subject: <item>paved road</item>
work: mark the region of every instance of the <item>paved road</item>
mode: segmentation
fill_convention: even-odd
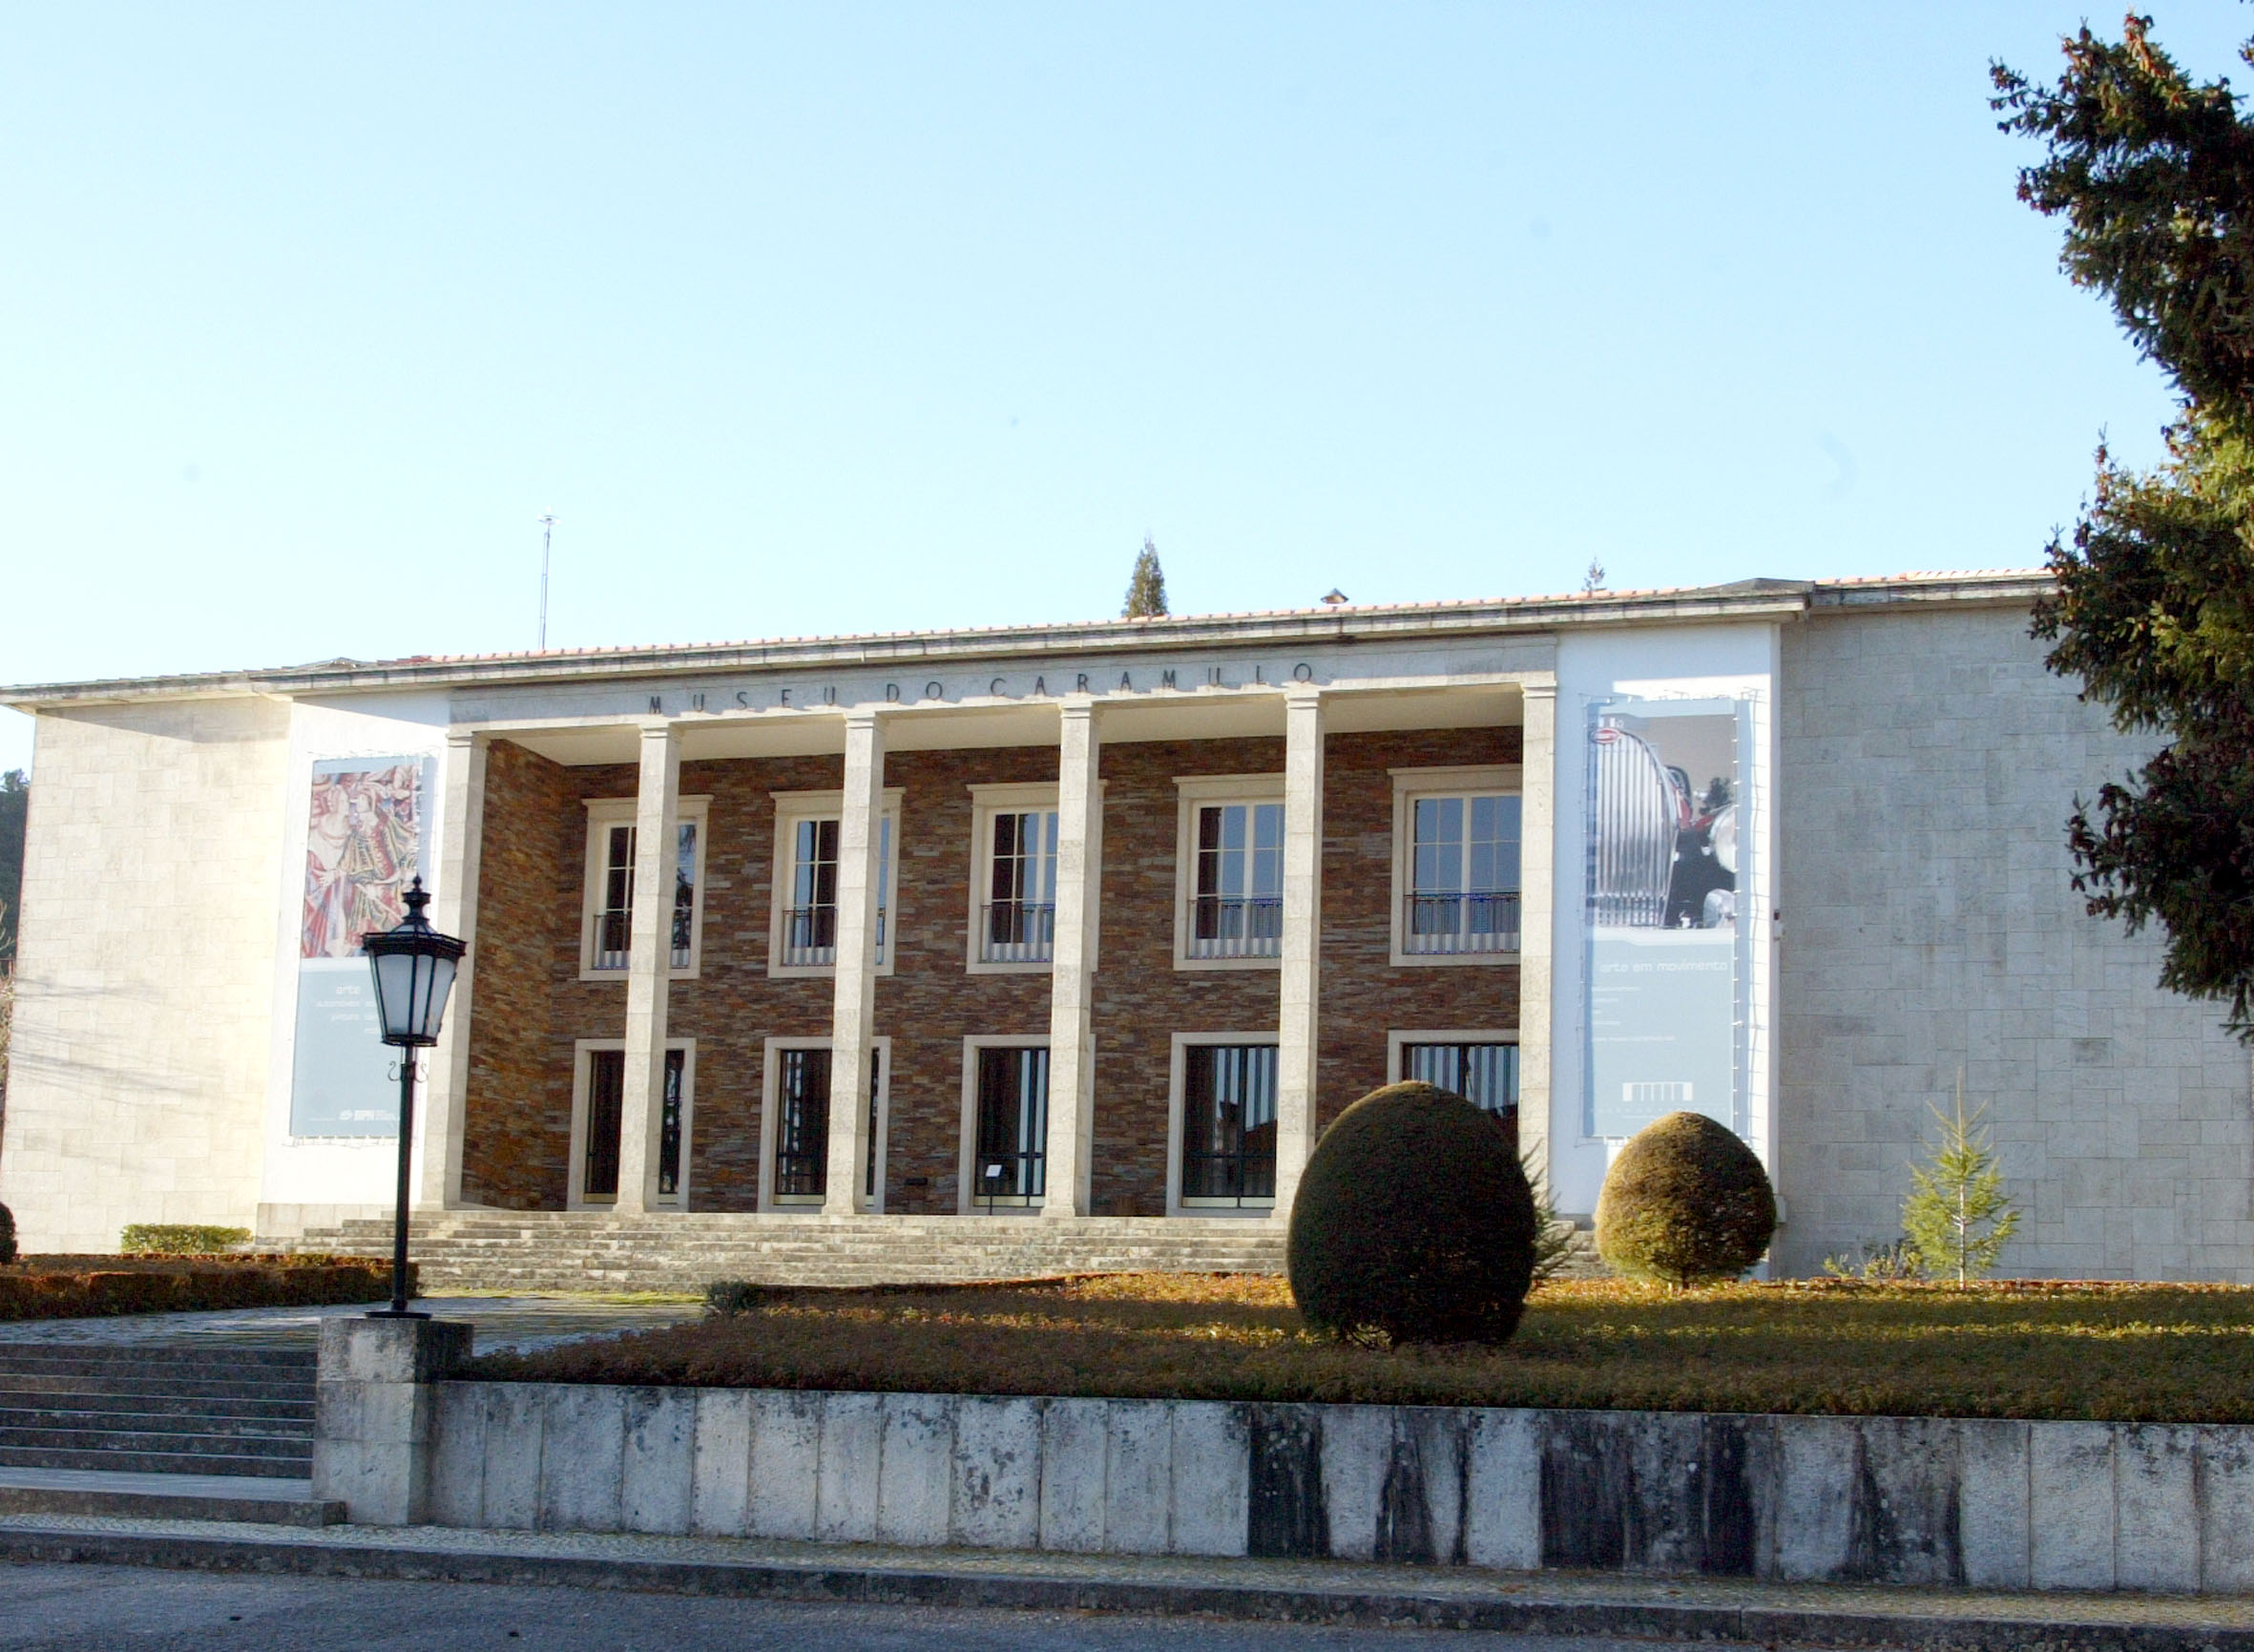
[[[127,1567],[0,1563],[0,1650],[20,1652],[979,1652],[1035,1647],[1046,1652],[1128,1652],[1147,1648],[1198,1652],[1670,1652],[1659,1642],[1381,1629],[1362,1630],[1096,1615],[780,1603],[532,1587],[213,1575]]]

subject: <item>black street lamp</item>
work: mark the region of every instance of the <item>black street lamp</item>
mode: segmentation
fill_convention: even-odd
[[[400,1049],[401,1083],[398,1167],[391,1304],[387,1309],[372,1310],[369,1317],[429,1317],[407,1309],[407,1275],[409,1172],[413,1119],[416,1051],[436,1044],[448,997],[467,943],[435,931],[423,915],[429,898],[417,875],[404,897],[409,915],[395,930],[365,932],[361,941],[371,966],[384,1043]]]

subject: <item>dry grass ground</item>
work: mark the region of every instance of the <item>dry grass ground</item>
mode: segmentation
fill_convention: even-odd
[[[608,1341],[479,1360],[471,1374],[501,1380],[1217,1399],[2190,1421],[2254,1421],[2254,1290],[2232,1286],[2019,1283],[1970,1287],[1824,1284],[1741,1285],[1670,1294],[1618,1282],[1557,1282],[1535,1291],[1518,1334],[1506,1348],[1369,1348],[1325,1341],[1304,1328],[1283,1280],[1254,1276],[1124,1275],[1015,1285],[878,1290],[771,1292],[748,1313]]]

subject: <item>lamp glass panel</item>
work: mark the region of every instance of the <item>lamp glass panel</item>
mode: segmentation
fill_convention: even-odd
[[[387,1040],[413,1036],[415,1032],[414,974],[417,959],[409,952],[378,953],[372,960],[384,1037]]]
[[[434,1040],[438,1037],[449,999],[458,968],[458,960],[442,956],[428,960],[430,978],[428,991],[427,1021],[423,1029],[424,1035]]]

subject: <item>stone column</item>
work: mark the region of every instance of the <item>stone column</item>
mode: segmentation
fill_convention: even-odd
[[[1551,1161],[1553,942],[1555,838],[1555,743],[1556,686],[1554,679],[1523,684],[1521,855],[1521,901],[1517,1025],[1520,1049],[1519,1136],[1522,1156],[1548,1180],[1553,1174]]]
[[[430,1054],[411,1169],[414,1204],[438,1211],[460,1202],[465,1105],[470,1067],[471,1002],[477,958],[475,936],[487,753],[487,737],[466,731],[449,732],[443,775],[442,835],[438,849],[431,920],[435,927],[470,944],[458,969],[447,1010],[440,1042]]]
[[[344,1502],[347,1519],[356,1524],[397,1525],[420,1523],[428,1517],[436,1437],[436,1383],[471,1352],[473,1327],[461,1322],[353,1315],[323,1319],[320,1325],[312,1480],[315,1498]]]
[[[1092,1015],[1100,903],[1102,805],[1099,776],[1100,731],[1093,700],[1074,695],[1061,707],[1056,881],[1050,1038],[1050,1089],[1044,1217],[1065,1218],[1091,1215],[1095,1058]]]
[[[1314,1140],[1318,1062],[1324,762],[1324,714],[1320,691],[1296,687],[1285,691],[1286,729],[1277,1115],[1276,1220],[1287,1222],[1299,1181]]]
[[[630,926],[618,1181],[616,1209],[620,1214],[645,1213],[655,1202],[658,1132],[662,1114],[673,908],[678,818],[679,751],[678,725],[668,721],[650,721],[641,726],[632,909]]]
[[[866,1196],[875,989],[877,912],[883,893],[879,880],[884,781],[884,728],[878,713],[854,711],[845,717],[845,751],[837,888],[837,921],[825,1215],[851,1215],[866,1207]]]

